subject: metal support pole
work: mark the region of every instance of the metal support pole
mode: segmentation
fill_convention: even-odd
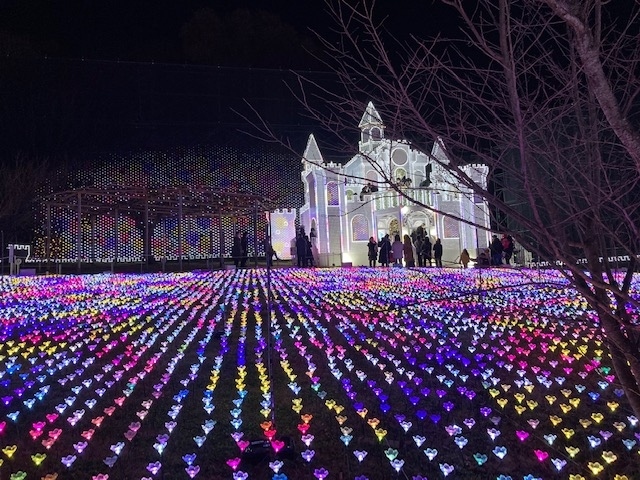
[[[146,267],[146,271],[148,271],[149,262],[151,254],[151,248],[149,222],[149,207],[148,196],[145,200],[144,225],[144,229],[143,252],[143,262]]]
[[[96,215],[91,215],[90,220],[90,225],[91,229],[90,233],[91,237],[90,242],[91,242],[90,247],[91,249],[90,254],[91,260],[94,264],[96,260],[96,219],[97,221]]]
[[[119,210],[115,208],[114,215],[114,252],[112,264],[112,274],[114,271],[115,265],[118,261],[119,241]]]
[[[45,254],[47,261],[47,272],[50,272],[51,250],[51,204],[47,202],[46,207],[46,231],[45,250]]]
[[[253,243],[254,249],[254,268],[257,268],[258,264],[258,224],[257,226],[258,220],[258,205],[257,200],[254,204],[253,219],[253,235],[254,239]],[[268,261],[267,259],[267,263],[269,263]]]
[[[223,229],[222,214],[218,214],[219,232],[219,244],[220,264],[220,268],[223,269],[225,268],[224,260],[225,244],[224,232]]]
[[[82,239],[82,201],[81,192],[78,192],[78,199],[77,222],[76,256],[77,258],[77,274],[81,273],[81,261]]]
[[[178,249],[179,271],[182,272],[183,268],[183,260],[182,239],[182,227],[183,205],[183,199],[181,195],[178,198]]]

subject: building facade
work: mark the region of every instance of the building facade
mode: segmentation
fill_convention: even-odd
[[[448,162],[442,143],[436,140],[430,153],[418,151],[405,140],[390,140],[385,137],[385,127],[373,104],[369,103],[359,125],[361,133],[357,154],[345,164],[325,162],[313,134],[309,138],[303,157],[302,179],[304,186],[305,202],[299,212],[299,220],[306,233],[313,233],[311,238],[317,266],[368,265],[367,244],[371,236],[378,240],[388,233],[393,241],[394,234],[414,234],[421,229],[430,237],[432,244],[440,237],[443,247],[443,266],[455,266],[463,247],[473,256],[477,255],[477,249],[487,247],[489,240],[489,209],[483,198],[460,184],[441,165]],[[485,189],[488,169],[485,165],[474,164],[464,167],[465,173]]]

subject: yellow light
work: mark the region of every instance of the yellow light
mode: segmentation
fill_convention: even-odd
[[[563,412],[565,414],[572,410],[572,408],[570,405],[566,404],[561,404],[560,407]]]
[[[552,422],[553,426],[556,426],[562,422],[562,418],[554,415],[549,417],[551,422]]]
[[[588,419],[580,419],[579,422],[583,428],[587,428],[593,423]]]
[[[378,425],[379,425],[380,421],[379,419],[374,417],[367,420],[367,423],[375,430]]]
[[[570,457],[573,458],[580,452],[580,449],[577,447],[570,446],[566,446],[565,448]]]
[[[384,439],[387,433],[387,430],[383,429],[375,429],[375,431],[374,431],[376,436],[380,442]]]
[[[604,466],[598,462],[589,462],[587,465],[589,469],[594,475],[598,475],[600,473],[604,470]]]

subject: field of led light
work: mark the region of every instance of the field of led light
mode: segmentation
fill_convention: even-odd
[[[280,269],[271,272],[272,303],[269,309],[266,270],[225,271],[176,274],[71,276],[0,279],[0,479],[112,479],[292,479],[544,479],[640,479],[640,427],[620,390],[591,310],[554,272],[502,270]]]

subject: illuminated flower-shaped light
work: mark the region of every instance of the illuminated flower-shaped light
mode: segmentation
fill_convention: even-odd
[[[322,467],[314,470],[314,474],[315,478],[319,480],[323,480],[328,477],[329,473],[326,469]]]
[[[580,452],[580,448],[571,446],[566,446],[565,449],[571,458],[573,458]]]
[[[8,458],[12,458],[15,453],[17,450],[17,445],[8,445],[3,448],[2,451]]]
[[[31,455],[31,458],[33,462],[36,466],[40,466],[42,462],[46,459],[47,455],[43,453],[37,453]]]
[[[314,435],[308,434],[304,434],[306,435],[302,435],[301,440],[308,448],[314,439],[315,438]]]
[[[379,428],[374,431],[376,436],[380,442],[385,438],[387,434],[387,431],[388,430]]]
[[[70,468],[77,458],[75,455],[68,455],[61,458],[61,462],[67,467]]]
[[[362,462],[366,456],[367,456],[368,452],[364,450],[355,450],[353,453],[359,462]]]
[[[486,454],[476,453],[473,456],[478,465],[483,465],[488,460],[488,456]]]
[[[185,471],[190,478],[194,478],[200,471],[200,466],[196,465],[190,465],[185,468]]]
[[[422,451],[424,452],[424,453],[431,462],[437,455],[438,454],[438,450],[436,449],[428,448]]]
[[[271,446],[276,453],[280,452],[284,447],[285,446],[285,442],[281,440],[275,439],[270,442],[271,444]]]
[[[492,451],[498,458],[502,459],[506,456],[507,452],[507,448],[504,446],[496,446]]]
[[[461,449],[468,444],[468,439],[463,436],[458,436],[456,437],[455,437],[454,441],[459,448]]]
[[[590,435],[587,438],[590,446],[592,447],[590,448],[596,448],[601,445],[602,441],[600,437],[597,437]]]
[[[284,466],[284,462],[280,460],[275,460],[277,461],[269,462],[269,466],[274,473],[278,473],[283,466]]]
[[[397,459],[397,458],[390,462],[393,469],[394,468],[398,474],[404,465],[405,461],[401,459]]]
[[[301,454],[302,458],[307,462],[311,462],[311,461],[315,455],[315,450],[308,449],[301,452]]]
[[[450,474],[455,470],[454,466],[451,465],[447,463],[441,464],[443,463],[439,464],[439,467],[444,476],[446,477]]]
[[[598,462],[588,462],[587,466],[592,473],[592,474],[597,475],[603,471],[604,470],[604,466]]]

